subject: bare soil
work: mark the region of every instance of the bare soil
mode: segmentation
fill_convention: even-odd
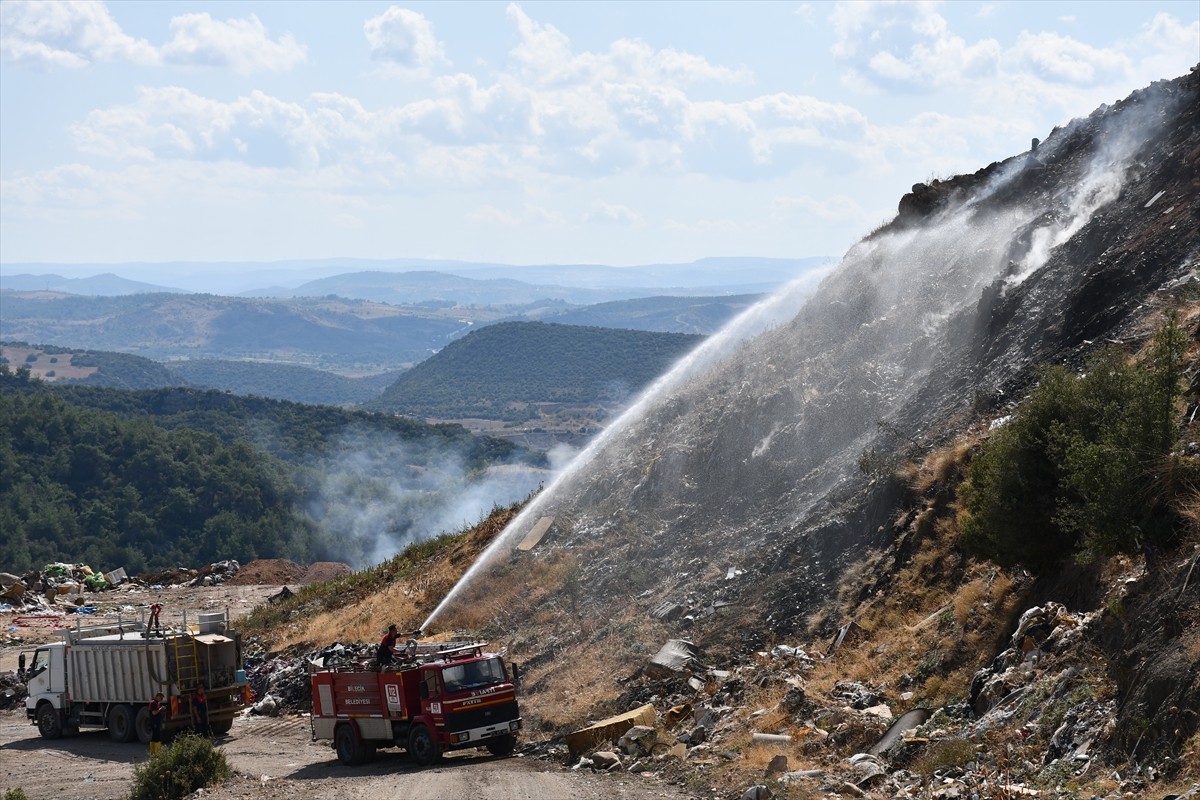
[[[396,800],[611,800],[681,800],[695,796],[650,776],[609,775],[570,770],[539,759],[518,757],[497,759],[476,751],[449,754],[435,767],[420,769],[400,750],[383,750],[370,763],[355,767],[342,766],[326,742],[311,742],[307,716],[272,718],[245,716],[237,719],[230,734],[215,741],[237,774],[230,780],[205,792],[205,800],[299,800],[376,800],[382,796]],[[134,767],[149,758],[146,745],[114,743],[105,731],[90,731],[50,742],[40,738],[21,710],[0,711],[0,790],[21,787],[31,800],[118,800],[129,793]]]

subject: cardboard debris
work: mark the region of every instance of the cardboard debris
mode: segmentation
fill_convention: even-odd
[[[644,671],[650,678],[667,678],[687,670],[692,666],[700,650],[690,641],[681,639],[671,639],[666,642],[659,651],[645,666]]]
[[[518,545],[516,549],[520,551],[527,552],[531,550],[539,544],[549,530],[553,523],[555,518],[552,516],[547,516],[539,519],[530,531]]]
[[[647,704],[631,711],[605,719],[566,735],[565,740],[571,755],[575,756],[585,752],[603,741],[615,741],[637,724],[654,727],[657,717],[653,704]]]

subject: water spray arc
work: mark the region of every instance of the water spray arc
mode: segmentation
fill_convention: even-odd
[[[511,551],[519,532],[523,533],[552,499],[557,488],[568,482],[613,438],[640,418],[651,403],[663,393],[681,385],[694,376],[730,355],[738,345],[774,325],[781,324],[795,314],[796,306],[811,294],[818,279],[830,270],[825,268],[794,281],[783,289],[749,308],[683,358],[639,395],[630,406],[608,425],[571,460],[546,488],[517,515],[484,551],[421,625],[421,630],[428,630],[436,619],[486,567],[496,562],[506,549]]]

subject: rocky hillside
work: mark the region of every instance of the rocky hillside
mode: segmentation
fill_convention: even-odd
[[[527,507],[430,622],[491,629],[531,662],[530,695],[545,693],[549,729],[626,708],[641,697],[678,698],[717,707],[763,702],[773,727],[825,731],[839,756],[867,748],[876,731],[833,738],[837,731],[861,728],[858,715],[823,723],[802,703],[784,706],[778,669],[765,676],[755,655],[775,645],[820,642],[821,649],[852,618],[867,635],[850,671],[894,708],[917,702],[959,717],[954,737],[966,749],[951,764],[1014,774],[1017,765],[988,751],[986,714],[1009,697],[1005,719],[1037,726],[1037,756],[1019,771],[1027,784],[1066,785],[1080,765],[1124,764],[1141,781],[1196,752],[1197,662],[1194,555],[1182,515],[1168,557],[1096,562],[1088,571],[1035,578],[972,559],[958,548],[956,481],[992,421],[1009,416],[1036,381],[1039,364],[1054,363],[1078,369],[1106,342],[1138,351],[1169,309],[1180,309],[1193,341],[1200,211],[1200,72],[1194,70],[1050,132],[1034,149],[965,176],[915,186],[901,201],[897,218],[856,245],[812,299],[788,309],[786,295],[762,312],[776,314],[773,323],[745,319],[724,337],[714,337],[641,404],[608,428],[571,470]],[[721,675],[691,668],[693,685],[636,689],[638,669],[667,638],[689,638]],[[1073,698],[1052,728],[1036,716],[1045,705],[1014,711],[1015,691],[1044,700],[1067,693]],[[531,555],[509,553],[541,519],[550,529]],[[524,601],[515,585],[559,586],[537,603]],[[1033,606],[1044,629],[1029,641],[1018,617]],[[731,671],[747,670],[738,693],[717,689]],[[485,619],[478,612],[487,597],[510,598]],[[1061,780],[1041,773],[1056,758]],[[812,684],[790,667],[797,688]],[[982,746],[993,766],[971,757]],[[818,690],[825,708],[836,688]],[[995,680],[1005,688],[978,699]],[[907,462],[910,481],[894,477]],[[903,764],[881,764],[884,777]],[[1048,656],[1028,663],[1033,648]]]

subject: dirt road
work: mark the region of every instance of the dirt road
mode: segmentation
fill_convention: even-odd
[[[204,800],[379,800],[609,800],[682,800],[694,796],[649,776],[611,775],[568,770],[543,760],[519,757],[498,759],[473,751],[447,755],[439,766],[419,770],[401,751],[384,750],[370,763],[354,768],[342,766],[326,743],[314,743],[310,739],[307,717],[266,718],[244,717],[236,720],[232,732],[217,741],[238,776],[205,793]],[[0,790],[20,786],[31,800],[118,800],[128,794],[134,766],[149,757],[146,745],[114,743],[105,731],[92,731],[54,741],[42,740],[20,710],[0,712]]]

